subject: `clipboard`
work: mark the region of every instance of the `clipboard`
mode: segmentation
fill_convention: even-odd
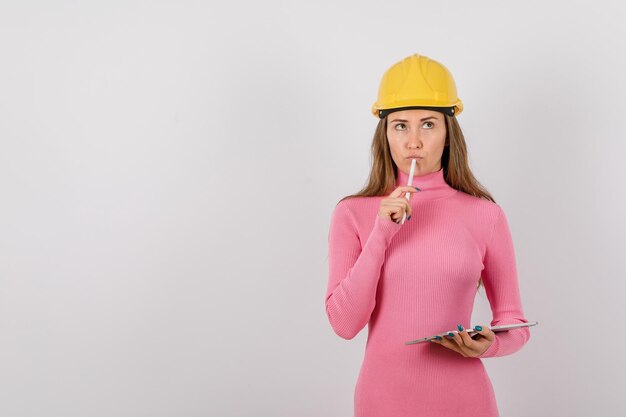
[[[524,327],[528,327],[538,325],[538,321],[533,322],[512,324],[500,325],[489,327],[494,333],[506,331],[517,328]],[[448,331],[440,334],[405,342],[405,345],[415,344],[429,341],[436,338],[437,335],[442,337],[448,334]],[[477,331],[472,328],[470,329],[466,329],[468,334],[471,336],[478,333]],[[456,333],[461,333],[457,330],[452,330],[449,332]]]

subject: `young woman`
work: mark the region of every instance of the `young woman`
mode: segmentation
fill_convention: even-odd
[[[354,393],[354,416],[359,417],[499,417],[493,386],[480,359],[508,355],[521,349],[531,336],[528,326],[494,334],[487,326],[474,326],[479,333],[472,338],[467,334],[476,293],[482,282],[492,310],[491,326],[526,322],[520,296],[513,243],[506,216],[502,209],[474,177],[468,165],[466,142],[456,118],[463,108],[450,72],[441,63],[415,54],[395,64],[384,74],[372,112],[379,120],[372,143],[373,164],[366,187],[356,194],[342,198],[333,211],[328,238],[329,274],[325,302],[327,317],[335,333],[345,339],[352,339],[368,324],[368,335],[364,357]],[[436,334],[457,327],[459,332],[431,342],[407,345],[406,341]],[[416,159],[413,187],[407,186],[412,159]]]

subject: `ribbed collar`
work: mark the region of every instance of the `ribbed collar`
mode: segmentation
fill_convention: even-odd
[[[411,196],[411,200],[416,199],[416,200],[431,199],[445,197],[455,194],[457,190],[451,187],[445,180],[443,166],[439,170],[421,175],[414,175],[412,186],[419,188],[421,191],[418,192]],[[409,177],[409,174],[398,169],[398,174],[396,180],[396,186],[407,185]]]

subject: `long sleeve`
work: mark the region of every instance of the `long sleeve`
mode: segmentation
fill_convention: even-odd
[[[329,268],[328,285],[325,298],[326,314],[331,325],[336,334],[345,339],[353,339],[368,323],[376,302],[376,292],[386,250],[393,237],[402,226],[388,219],[384,219],[377,215],[371,232],[365,244],[361,247],[361,243],[352,214],[346,200],[342,200],[335,208],[332,215],[328,239],[328,252]]]
[[[485,289],[491,308],[493,316],[490,326],[528,322],[524,317],[519,288],[514,247],[506,216],[501,207],[498,206],[499,212],[493,229],[491,238],[487,246],[483,263],[484,267],[482,274]],[[530,331],[527,327],[496,333],[495,340],[485,352],[478,357],[483,358],[509,355],[518,351],[530,338]]]

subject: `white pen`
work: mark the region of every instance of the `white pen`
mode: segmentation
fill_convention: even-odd
[[[412,159],[409,176],[408,181],[408,186],[412,186],[416,163],[416,159]],[[407,201],[410,201],[410,191],[405,194]],[[401,224],[404,224],[406,217],[406,212],[405,212],[402,219]]]

